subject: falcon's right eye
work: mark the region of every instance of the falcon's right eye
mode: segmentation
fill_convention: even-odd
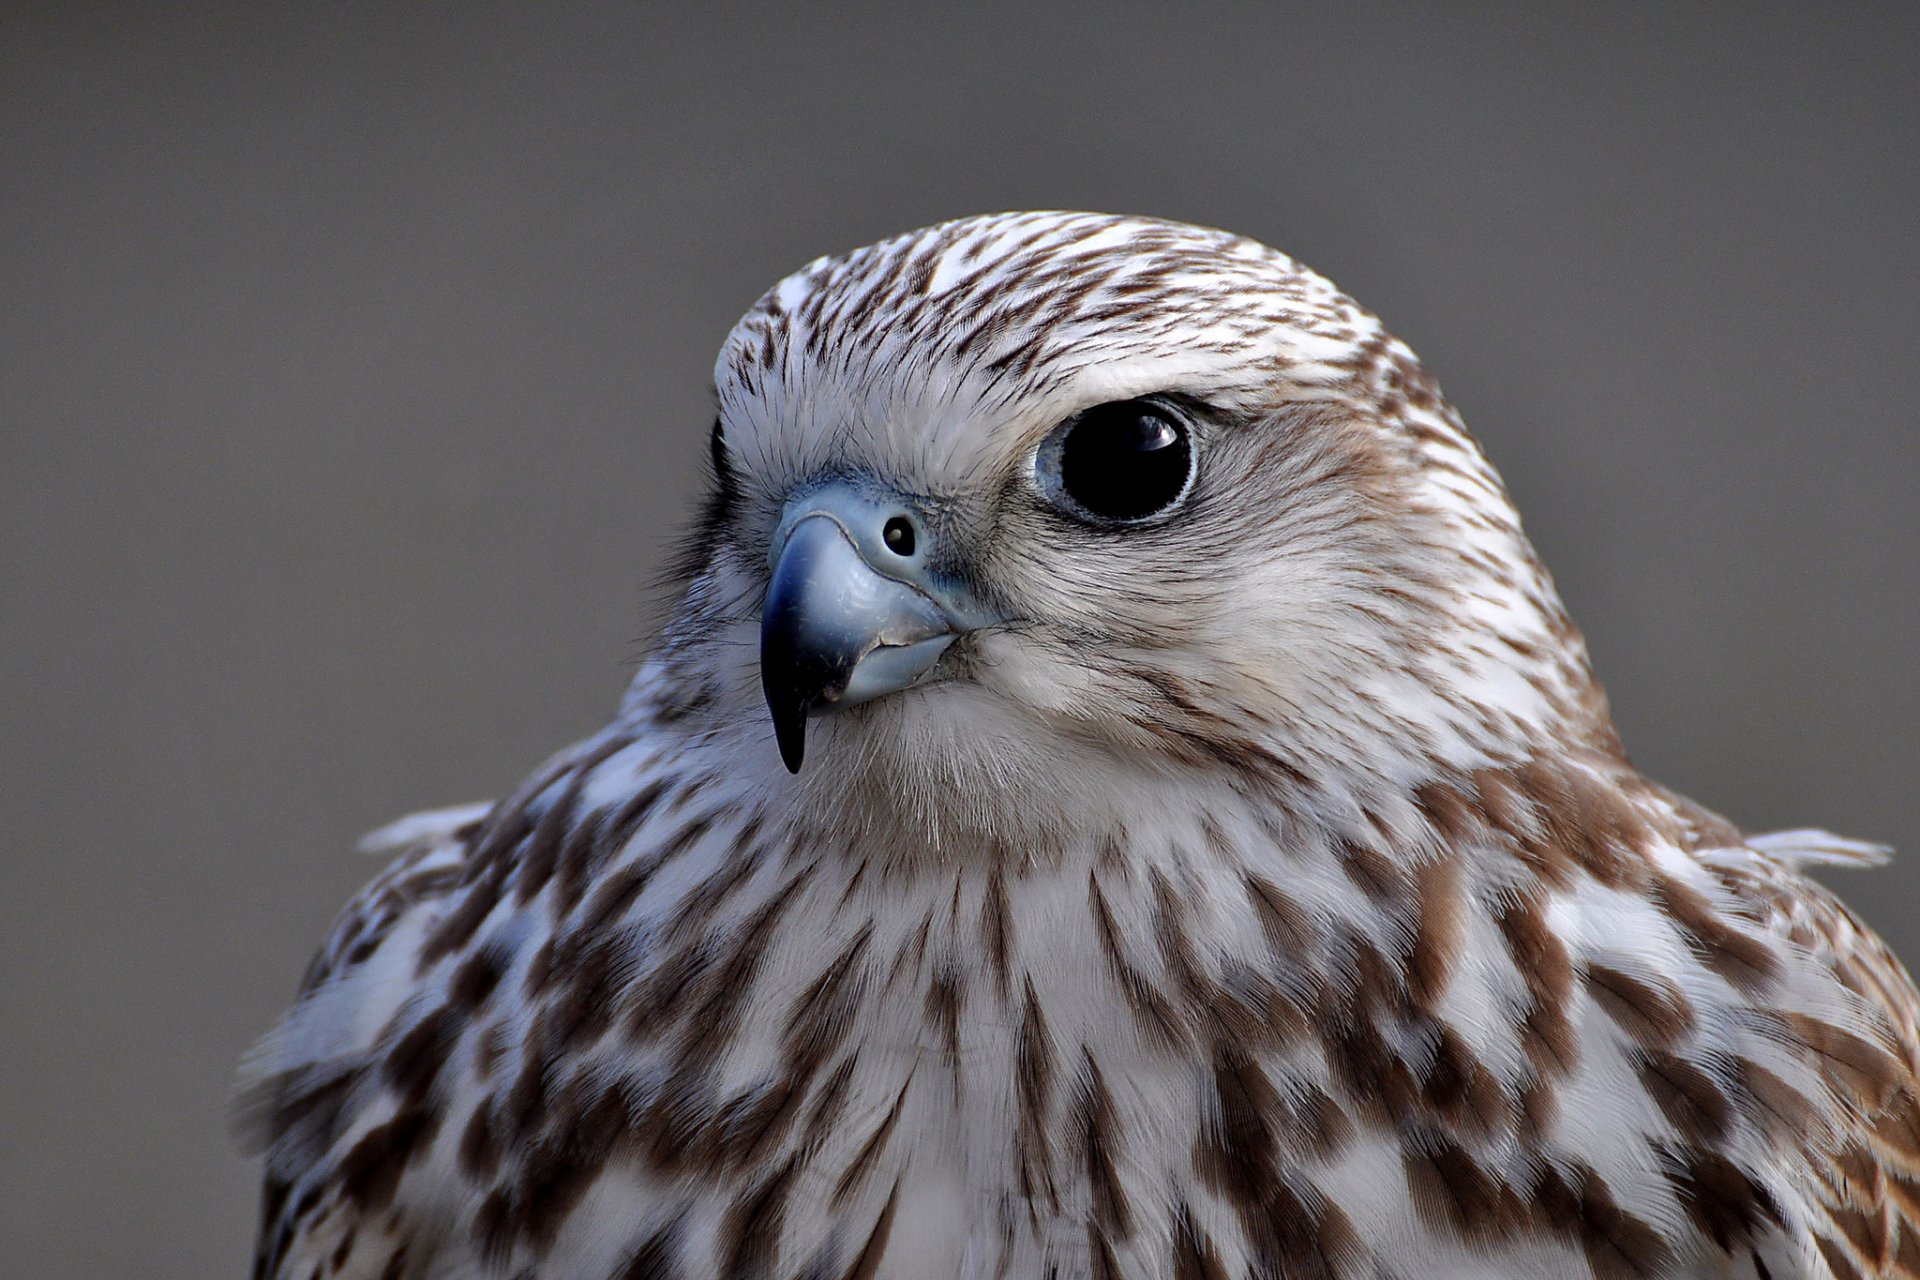
[[[1162,514],[1177,506],[1190,492],[1196,469],[1191,427],[1176,409],[1154,397],[1099,404],[1068,419],[1043,443],[1036,457],[1036,476],[1043,494],[1067,513],[1095,525],[1135,524]]]

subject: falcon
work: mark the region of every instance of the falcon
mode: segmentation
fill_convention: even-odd
[[[1023,213],[959,220],[811,264],[774,287],[735,326],[718,357],[709,491],[678,568],[684,596],[609,726],[551,760],[501,804],[414,816],[371,839],[396,859],[346,911],[307,973],[297,1004],[248,1063],[242,1126],[266,1163],[256,1276],[617,1280],[1482,1280],[1920,1277],[1916,992],[1897,960],[1805,867],[1874,861],[1880,850],[1813,830],[1750,834],[1641,774],[1624,755],[1586,653],[1494,472],[1413,353],[1325,280],[1257,242],[1168,221],[1072,213]]]

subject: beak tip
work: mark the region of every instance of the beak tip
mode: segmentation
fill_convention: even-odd
[[[778,749],[783,763],[790,774],[799,774],[804,758],[806,711],[798,708],[793,714],[782,714],[776,710],[772,717]]]

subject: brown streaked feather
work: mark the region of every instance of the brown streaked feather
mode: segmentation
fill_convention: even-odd
[[[1823,885],[1795,875],[1791,884],[1776,882],[1775,907],[1792,929],[1815,938],[1816,951],[1849,990],[1861,998],[1882,1022],[1878,1043],[1803,1016],[1790,1023],[1812,1053],[1833,1065],[1830,1081],[1850,1094],[1853,1104],[1843,1111],[1845,1127],[1832,1149],[1809,1152],[1812,1175],[1828,1217],[1828,1229],[1815,1231],[1824,1254],[1864,1275],[1892,1280],[1920,1280],[1920,999],[1905,968],[1880,939]]]

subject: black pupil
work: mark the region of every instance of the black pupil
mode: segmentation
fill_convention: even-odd
[[[912,555],[915,549],[915,539],[912,524],[902,517],[895,516],[889,519],[883,527],[883,538],[888,548],[898,555],[905,557]]]
[[[1148,517],[1171,504],[1185,488],[1191,468],[1191,447],[1186,431],[1155,405],[1138,401],[1122,401],[1095,407],[1080,415],[1061,442],[1059,460],[1061,489],[1092,515],[1117,521]]]

